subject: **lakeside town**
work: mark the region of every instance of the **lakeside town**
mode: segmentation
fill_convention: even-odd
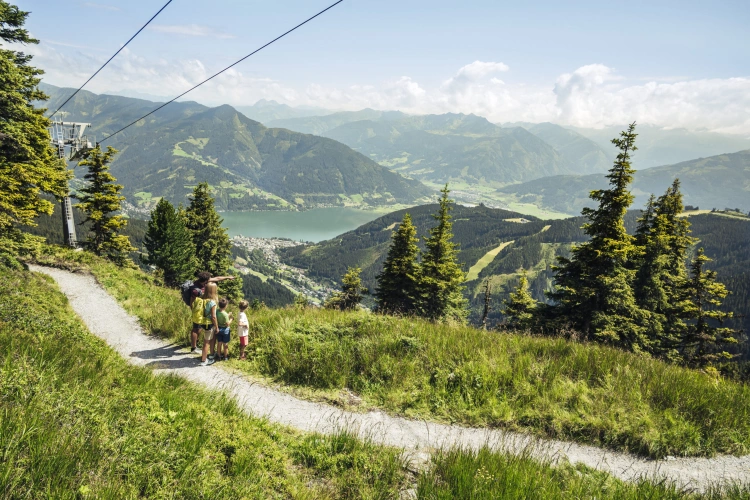
[[[304,270],[283,263],[279,257],[277,251],[284,248],[289,248],[306,244],[305,242],[281,238],[270,238],[250,237],[238,235],[230,239],[235,247],[241,248],[252,254],[261,254],[263,258],[262,266],[247,259],[239,258],[235,259],[235,267],[244,274],[253,274],[264,279],[274,279],[283,285],[296,295],[302,294],[309,299],[312,304],[321,305],[337,290],[333,287],[318,282],[307,276]]]

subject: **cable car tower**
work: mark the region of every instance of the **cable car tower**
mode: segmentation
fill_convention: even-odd
[[[85,134],[86,129],[92,125],[90,123],[70,122],[65,122],[60,119],[53,119],[49,128],[52,146],[56,149],[59,158],[69,161],[79,161],[82,153],[93,148],[91,140],[95,142],[93,136],[90,141]],[[77,247],[77,241],[71,196],[64,196],[61,205],[64,241],[67,246]],[[70,153],[66,158],[66,151]]]

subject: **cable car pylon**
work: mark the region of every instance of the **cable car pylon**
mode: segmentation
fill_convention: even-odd
[[[52,118],[49,130],[52,145],[56,151],[59,158],[68,161],[75,161],[80,160],[81,154],[93,148],[92,143],[96,140],[92,137],[91,142],[85,133],[86,129],[90,127],[91,123],[73,122],[65,122],[60,118],[56,119]],[[71,198],[69,194],[62,198],[61,206],[64,244],[73,248],[77,248],[77,238]],[[70,152],[66,158],[66,151]]]

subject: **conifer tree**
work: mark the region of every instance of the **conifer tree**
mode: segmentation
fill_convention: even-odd
[[[191,234],[186,225],[184,211],[178,210],[166,199],[162,198],[152,212],[144,242],[148,255],[143,259],[146,264],[153,265],[162,271],[164,281],[167,286],[175,286],[193,277],[196,270],[195,246]]]
[[[361,275],[361,269],[357,267],[350,267],[342,279],[342,292],[337,292],[325,303],[325,308],[336,309],[344,311],[355,309],[361,302],[363,295],[367,293],[366,289],[362,287]]]
[[[407,315],[416,313],[419,296],[420,270],[418,259],[419,250],[417,244],[416,228],[413,224],[409,213],[406,213],[397,229],[393,234],[390,248],[381,273],[377,276],[377,286],[375,295],[379,311],[388,314],[402,314]]]
[[[106,152],[102,152],[98,145],[93,149],[85,152],[83,158],[78,164],[89,168],[84,178],[87,182],[86,186],[79,191],[79,203],[76,207],[83,211],[86,217],[83,223],[90,222],[90,232],[83,244],[84,248],[99,256],[103,256],[119,265],[131,264],[128,254],[136,250],[131,244],[128,237],[119,233],[127,224],[127,219],[118,213],[121,209],[121,203],[125,198],[119,194],[123,186],[115,183],[116,179],[109,171],[109,165],[117,151],[113,147],[108,147]]]
[[[690,280],[686,288],[689,304],[687,315],[690,320],[682,339],[681,352],[686,363],[692,366],[703,366],[719,360],[731,359],[733,356],[723,349],[730,345],[737,344],[738,331],[723,326],[723,321],[733,317],[732,313],[719,310],[723,300],[728,294],[726,287],[716,280],[716,271],[705,269],[705,264],[711,260],[704,255],[703,248],[699,248],[691,264],[691,271]]]
[[[214,201],[209,192],[209,186],[206,182],[198,184],[195,188],[188,207],[186,211],[187,227],[192,232],[194,245],[196,249],[197,265],[199,271],[207,271],[216,276],[225,274],[230,267],[231,245],[226,229],[222,227],[223,221],[215,210]]]
[[[67,195],[69,174],[63,161],[59,159],[51,146],[48,131],[49,121],[43,114],[45,110],[34,106],[35,102],[44,101],[49,98],[37,88],[43,71],[29,65],[32,57],[19,51],[5,49],[0,45],[0,252],[7,263],[13,262],[18,255],[33,250],[39,240],[19,230],[18,225],[35,225],[34,219],[41,214],[52,214],[53,203],[41,197],[41,192],[60,197]],[[0,0],[0,43],[37,44],[38,40],[31,37],[24,27],[28,14],[15,6]]]
[[[423,255],[421,266],[422,272],[420,302],[419,308],[422,315],[432,320],[447,319],[458,321],[465,321],[467,313],[467,302],[463,295],[465,275],[458,262],[457,255],[458,251],[457,246],[453,241],[451,214],[453,200],[449,199],[449,190],[447,184],[441,191],[442,195],[440,199],[438,212],[433,216],[438,225],[430,230],[430,235],[425,240],[426,249]]]
[[[635,151],[635,122],[611,142],[621,150],[607,176],[610,183],[609,189],[591,191],[590,198],[600,203],[597,209],[585,208],[581,213],[590,220],[583,226],[584,232],[592,239],[573,248],[571,258],[558,258],[558,265],[554,267],[556,289],[550,295],[556,303],[556,311],[562,319],[581,332],[583,338],[610,342],[628,350],[640,351],[648,348],[648,339],[644,325],[649,315],[637,306],[632,287],[635,272],[630,261],[639,254],[633,237],[627,234],[624,223],[624,215],[634,199],[629,189],[635,171],[630,165],[630,153]]]
[[[680,216],[683,210],[682,197],[679,180],[677,178],[666,192],[655,201],[652,195],[643,216],[639,220],[636,241],[642,249],[641,257],[636,262],[636,275],[634,289],[638,306],[650,313],[647,323],[652,352],[666,358],[676,359],[678,343],[685,326],[684,318],[686,305],[684,292],[687,275],[686,265],[687,251],[693,240],[690,236],[690,223],[688,219]]]
[[[515,290],[504,303],[505,307],[502,313],[507,319],[509,324],[512,328],[523,329],[529,328],[533,325],[537,304],[529,292],[528,281],[525,270],[521,276],[518,285]]]

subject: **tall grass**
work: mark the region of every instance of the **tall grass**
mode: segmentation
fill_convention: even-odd
[[[650,482],[642,479],[634,483],[625,483],[605,474],[582,466],[574,467],[567,464],[553,467],[548,464],[541,464],[527,456],[507,456],[483,449],[478,452],[454,450],[436,453],[433,457],[433,466],[418,478],[418,498],[426,500],[481,499],[518,499],[539,500],[552,499],[575,500],[582,499],[661,500],[694,499],[717,500],[721,498],[742,499],[750,498],[748,491],[737,486],[732,486],[724,490],[714,488],[702,495],[685,493],[665,481]]]
[[[654,457],[677,455],[746,454],[750,449],[750,387],[606,347],[556,339],[484,332],[472,328],[440,325],[418,320],[387,317],[360,312],[346,313],[325,310],[267,309],[251,313],[250,362],[234,362],[233,367],[273,377],[283,383],[327,391],[346,388],[359,394],[368,404],[411,417],[527,431],[546,436],[579,441]],[[154,333],[183,342],[189,328],[188,312],[176,292],[155,285],[149,277],[135,270],[121,270],[92,257],[54,251],[44,261],[69,266],[72,258],[89,267],[103,285]]]
[[[0,424],[0,498],[290,498],[395,498],[406,481],[398,451],[379,447],[344,434],[331,437],[303,435],[243,414],[232,400],[220,394],[210,393],[175,377],[154,376],[149,370],[132,367],[84,328],[63,297],[48,280],[35,275],[2,269],[6,285],[0,289]]]

